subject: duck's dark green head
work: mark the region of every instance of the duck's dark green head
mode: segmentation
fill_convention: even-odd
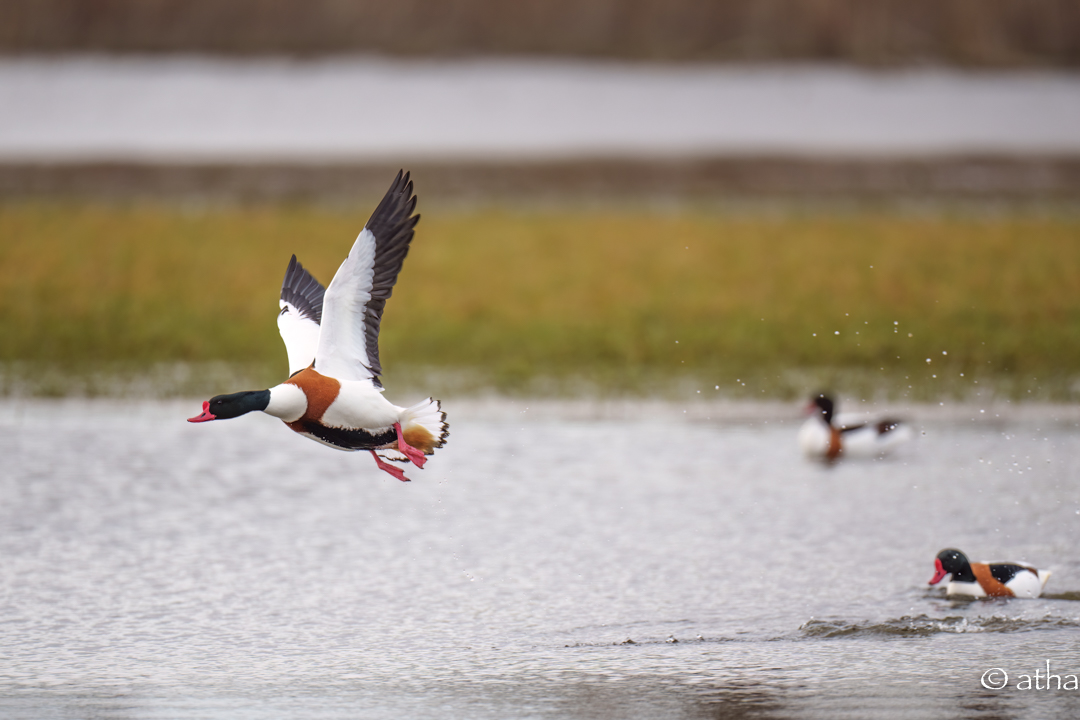
[[[834,411],[834,404],[832,400],[826,393],[822,392],[813,397],[807,407],[807,414],[820,414],[826,423],[831,425]]]
[[[270,390],[262,390],[258,391],[246,391],[225,395],[219,395],[203,403],[203,410],[201,414],[187,420],[191,422],[204,422],[219,419],[228,419],[235,418],[253,411],[262,411],[268,407],[270,396]]]
[[[948,548],[940,552],[935,559],[935,575],[928,583],[932,585],[939,582],[947,575],[952,575],[954,580],[970,582],[975,580],[968,558],[959,550]]]

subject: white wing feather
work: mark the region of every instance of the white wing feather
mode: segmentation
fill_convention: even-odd
[[[376,242],[374,234],[366,228],[358,236],[346,259],[339,268],[326,292],[324,300],[321,331],[318,336],[317,348],[314,355],[318,373],[341,380],[361,380],[374,378],[366,348],[366,338],[363,317],[366,306],[371,298]]]
[[[283,300],[279,300],[281,311],[278,317],[278,326],[280,334],[286,347],[290,375],[310,366],[315,358],[320,335],[320,327],[318,323],[301,315],[295,306]]]
[[[311,365],[314,360],[320,332],[320,319],[325,291],[321,284],[303,267],[294,254],[286,270],[279,299],[278,328],[287,350],[290,375]]]
[[[379,377],[382,371],[379,355],[378,338],[385,304],[391,296],[420,216],[414,214],[416,200],[408,173],[400,171],[359,235],[326,291],[322,308],[320,337],[315,355],[315,368],[319,373],[344,381],[370,381],[373,386],[381,391],[382,387]]]

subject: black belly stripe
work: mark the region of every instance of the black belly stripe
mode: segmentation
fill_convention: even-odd
[[[396,431],[392,428],[382,433],[374,433],[361,429],[353,429],[328,427],[316,422],[307,421],[300,423],[301,430],[325,442],[344,449],[353,450],[367,450],[379,448],[397,441]]]

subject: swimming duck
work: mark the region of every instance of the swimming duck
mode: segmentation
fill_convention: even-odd
[[[378,343],[381,318],[408,251],[420,215],[413,215],[416,203],[409,174],[400,172],[364,227],[328,288],[324,288],[292,255],[283,283],[279,303],[278,327],[287,351],[290,377],[272,388],[216,396],[203,403],[203,413],[188,420],[197,423],[237,417],[258,410],[280,419],[293,431],[341,451],[370,451],[378,467],[401,481],[408,481],[403,470],[388,464],[383,459],[424,467],[426,457],[445,444],[449,429],[439,402],[430,398],[404,409],[384,399]]]
[[[873,457],[885,455],[912,438],[911,427],[898,420],[890,419],[852,425],[834,423],[834,403],[825,393],[818,393],[807,407],[808,418],[803,424],[798,434],[798,443],[805,455],[811,458],[832,462],[841,457]]]
[[[950,548],[940,551],[935,560],[935,574],[928,584],[935,585],[947,575],[952,576],[946,590],[947,595],[960,595],[978,598],[985,597],[1008,597],[1035,598],[1040,596],[1051,573],[1022,563],[1012,562],[970,563],[962,551]]]

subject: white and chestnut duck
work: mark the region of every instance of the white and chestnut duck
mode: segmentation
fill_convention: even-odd
[[[1007,562],[971,563],[961,551],[952,548],[940,551],[935,560],[935,573],[928,584],[935,585],[947,575],[952,575],[945,593],[950,596],[957,595],[979,598],[986,597],[1005,597],[1036,598],[1040,596],[1051,573],[1023,563]]]
[[[408,173],[400,172],[367,223],[326,290],[292,256],[281,290],[278,326],[287,351],[290,376],[285,382],[269,389],[221,395],[203,403],[203,413],[188,420],[192,423],[233,418],[258,410],[281,419],[293,431],[342,451],[370,450],[378,467],[400,480],[408,481],[403,470],[387,464],[383,459],[424,467],[425,457],[444,445],[449,431],[439,402],[430,398],[409,408],[397,407],[384,398],[379,357],[378,338],[383,311],[406,257],[420,215],[413,215],[416,200]]]
[[[912,438],[911,427],[898,420],[890,419],[854,424],[841,424],[834,419],[834,401],[824,393],[819,393],[811,401],[806,410],[809,416],[798,432],[798,443],[804,454],[809,458],[833,462],[841,457],[870,458],[886,455]]]

